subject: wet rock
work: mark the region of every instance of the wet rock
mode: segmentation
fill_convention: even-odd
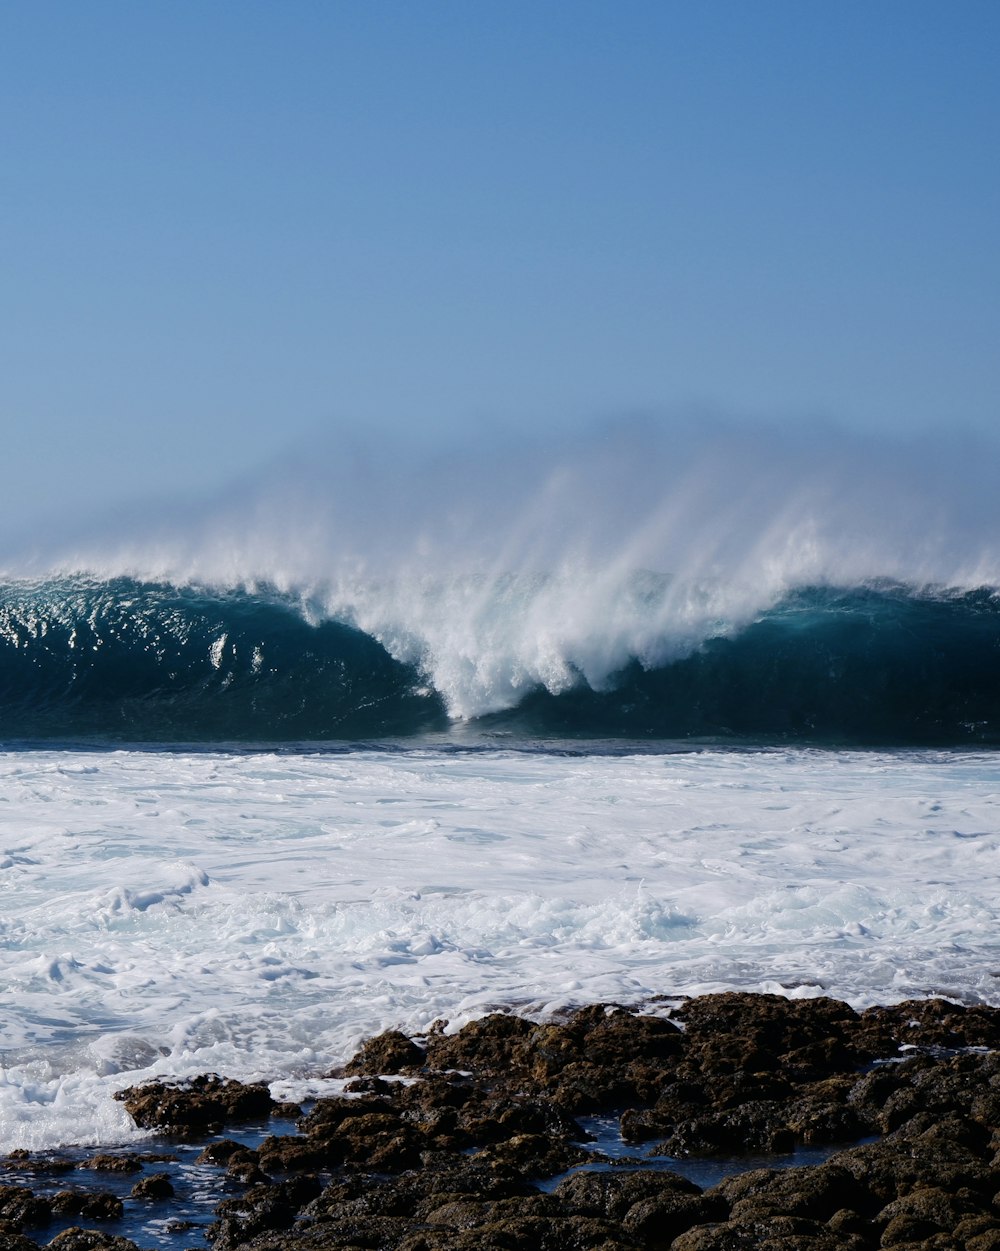
[[[553,1192],[570,1213],[585,1215],[599,1215],[621,1220],[635,1204],[647,1199],[657,1197],[666,1192],[690,1198],[699,1196],[703,1193],[696,1184],[676,1173],[656,1170],[640,1170],[617,1173],[609,1171],[576,1171],[558,1183]]]
[[[833,1163],[818,1166],[781,1169],[757,1169],[725,1179],[709,1193],[722,1199],[729,1207],[731,1221],[764,1221],[775,1215],[794,1216],[827,1222],[839,1211],[867,1204],[869,1195],[850,1171]]]
[[[224,1165],[234,1158],[251,1159],[256,1159],[254,1152],[243,1144],[230,1139],[221,1139],[206,1146],[195,1159],[196,1164],[207,1164]]]
[[[293,1225],[300,1209],[319,1193],[320,1185],[315,1177],[297,1179],[293,1182],[253,1186],[238,1198],[223,1200],[217,1208],[218,1219],[207,1232],[215,1251],[231,1251],[263,1231],[286,1230]]]
[[[429,1225],[444,1226],[454,1229],[469,1229],[529,1217],[534,1220],[564,1216],[562,1207],[556,1198],[537,1193],[516,1198],[483,1199],[465,1196],[448,1199],[424,1210],[421,1214],[423,1222]]]
[[[249,1151],[245,1154],[232,1155],[226,1164],[225,1173],[227,1177],[247,1185],[269,1184],[270,1177],[261,1169],[257,1154]]]
[[[939,998],[909,1001],[887,1007],[871,1007],[861,1014],[858,1032],[859,1041],[874,1055],[889,1055],[906,1045],[953,1048],[984,1046],[993,1049],[1000,1047],[1000,1010],[982,1005],[969,1007]]]
[[[265,1138],[257,1150],[257,1158],[262,1169],[268,1173],[284,1173],[321,1168],[328,1169],[336,1166],[340,1159],[331,1157],[324,1141],[318,1141],[298,1135]]]
[[[674,1173],[650,1170],[622,1173],[581,1171],[559,1183],[554,1192],[566,1210],[574,1214],[598,1216],[617,1222],[643,1246],[667,1245],[674,1237],[696,1225],[723,1218],[728,1212],[728,1206],[717,1197],[705,1196],[696,1184]]]
[[[425,1063],[425,1051],[399,1031],[388,1030],[364,1043],[360,1050],[345,1067],[345,1073],[359,1075],[399,1074],[419,1069]]]
[[[55,1251],[141,1251],[134,1242],[126,1238],[94,1230],[72,1227],[56,1235],[47,1246]]]
[[[744,1153],[786,1153],[795,1146],[795,1135],[788,1123],[788,1108],[776,1101],[751,1101],[734,1107],[728,1108],[677,1125],[656,1149],[656,1154],[675,1156],[738,1155]]]
[[[134,1154],[118,1154],[106,1153],[93,1156],[80,1163],[79,1168],[127,1174],[141,1171],[143,1166],[140,1158]]]
[[[849,1208],[837,1210],[827,1222],[827,1227],[834,1233],[865,1235],[871,1233],[871,1223],[857,1211]]]
[[[117,1092],[115,1098],[121,1100],[139,1128],[155,1128],[181,1137],[201,1134],[228,1123],[266,1118],[281,1106],[272,1100],[267,1085],[263,1083],[246,1084],[233,1080],[226,1080],[210,1074],[176,1085],[158,1082]]]
[[[895,1234],[887,1241],[890,1229],[907,1229],[919,1225],[924,1228],[924,1236],[938,1232],[950,1232],[965,1217],[975,1214],[978,1205],[968,1195],[949,1193],[938,1186],[921,1186],[889,1204],[878,1213],[877,1222],[886,1226],[882,1239],[883,1245],[890,1245],[891,1241],[905,1241],[909,1239]]]
[[[49,1201],[41,1196],[36,1196],[30,1188],[19,1186],[0,1186],[0,1219],[17,1228],[35,1228],[46,1225],[50,1221],[51,1211]]]
[[[130,1197],[134,1199],[161,1200],[173,1196],[175,1192],[169,1173],[158,1173],[146,1176],[135,1183],[130,1192]]]
[[[80,1189],[60,1190],[53,1198],[51,1206],[53,1213],[62,1216],[79,1216],[93,1220],[118,1220],[123,1214],[123,1203],[113,1192],[103,1191],[91,1191]]]
[[[739,1068],[748,1072],[780,1070],[811,1078],[856,1066],[860,1058],[854,1039],[859,1016],[846,1004],[824,997],[788,1001],[781,996],[727,992],[691,999],[674,1013],[685,1024],[689,1051],[694,1052],[705,1071]]]
[[[460,1131],[468,1143],[484,1143],[500,1141],[518,1134],[544,1134],[550,1137],[571,1141],[578,1141],[585,1137],[580,1125],[552,1100],[501,1096],[489,1098],[466,1107],[461,1114],[455,1116],[452,1125],[454,1131]]]
[[[0,1168],[5,1173],[10,1172],[52,1174],[72,1171],[77,1165],[71,1159],[45,1154],[35,1155],[23,1149],[19,1149],[0,1159]]]
[[[970,1251],[996,1251],[1000,1246],[1000,1222],[993,1216],[980,1215],[961,1220],[952,1231],[954,1239]]]
[[[932,1131],[926,1136],[897,1133],[876,1143],[850,1148],[834,1155],[828,1163],[847,1169],[869,1197],[867,1205],[859,1206],[859,1210],[878,1211],[898,1197],[920,1187],[938,1185],[953,1193],[962,1190],[979,1195],[982,1203],[987,1204],[1000,1187],[1000,1174],[971,1148],[947,1139],[944,1135]]]
[[[424,1045],[392,1030],[366,1043],[348,1067],[355,1076],[346,1095],[318,1100],[292,1135],[267,1137],[255,1151],[226,1138],[206,1145],[198,1163],[216,1167],[228,1190],[211,1231],[215,1251],[561,1251],[580,1248],[637,1251],[872,1251],[881,1245],[914,1251],[1000,1251],[1000,1053],[982,1050],[999,1031],[1000,1010],[959,1007],[942,1000],[861,1014],[828,998],[797,1000],[733,992],[686,1001],[672,1020],[599,1004],[541,1024],[498,1012],[447,1036],[442,1025],[431,1029]],[[705,1191],[670,1172],[628,1167],[591,1171],[579,1114],[602,1110],[619,1114],[623,1139],[654,1144],[657,1152],[734,1156],[883,1135],[879,1141],[841,1150],[825,1164],[793,1169],[754,1169]],[[125,1093],[144,1123],[186,1135],[206,1134],[230,1119],[260,1119],[277,1108],[264,1086],[244,1086],[211,1076],[180,1086],[158,1084]],[[547,1195],[537,1183],[567,1173]],[[957,1050],[974,1039],[979,1052]],[[384,1080],[403,1072],[416,1081]]]
[[[89,1220],[109,1221],[120,1220],[123,1215],[124,1209],[122,1200],[116,1195],[110,1192],[97,1192],[90,1194],[80,1211],[80,1215]]]
[[[817,1222],[791,1216],[777,1216],[762,1222],[731,1222],[697,1226],[677,1237],[670,1245],[671,1251],[868,1251],[873,1245],[858,1235],[832,1231]]]
[[[5,1251],[39,1251],[39,1243],[20,1233],[15,1226],[7,1222],[0,1220],[0,1246]]]
[[[496,1013],[469,1023],[453,1036],[440,1032],[428,1034],[426,1049],[426,1060],[428,1067],[438,1070],[474,1071],[481,1077],[503,1077],[515,1072],[522,1072],[527,1068],[528,1040],[536,1028],[531,1022],[513,1015]]]
[[[585,1150],[570,1144],[551,1140],[547,1136],[538,1134],[522,1134],[483,1148],[477,1155],[477,1160],[488,1167],[506,1168],[528,1179],[552,1177],[592,1158]]]

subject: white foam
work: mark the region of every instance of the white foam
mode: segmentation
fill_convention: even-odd
[[[795,586],[820,583],[853,586],[875,579],[966,588],[1000,584],[1000,497],[993,487],[994,448],[940,440],[910,443],[855,437],[832,429],[803,432],[704,421],[621,425],[562,442],[476,449],[443,463],[401,463],[402,451],[378,446],[354,463],[342,450],[312,449],[309,461],[288,465],[196,509],[185,505],[157,518],[114,519],[110,534],[88,534],[80,525],[51,553],[10,563],[10,574],[62,571],[227,587],[272,585],[300,597],[306,617],[357,623],[399,660],[416,664],[456,718],[468,718],[514,706],[530,688],[564,691],[582,676],[597,690],[632,657],[652,666],[687,653],[710,635],[738,630]],[[208,657],[217,664],[226,646],[220,634]]]
[[[991,754],[765,752],[615,757],[419,751],[313,755],[35,751],[0,755],[0,968],[6,988],[0,1098],[0,1136],[8,1147],[119,1141],[133,1133],[110,1092],[153,1076],[219,1071],[238,1077],[310,1081],[345,1059],[365,1036],[392,1025],[418,1033],[441,1015],[457,1024],[500,1005],[541,1013],[576,1003],[741,987],[842,996],[857,1005],[929,994],[1000,1003],[994,938],[1000,914],[1000,769]]]

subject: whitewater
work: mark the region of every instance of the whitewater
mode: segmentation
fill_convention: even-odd
[[[0,563],[0,958],[6,1003],[0,1046],[0,1140],[7,1149],[129,1142],[140,1137],[113,1092],[154,1077],[214,1073],[272,1081],[277,1096],[302,1098],[338,1084],[329,1074],[369,1035],[392,1026],[418,1035],[442,1017],[453,1027],[496,1008],[542,1017],[598,1000],[658,1009],[684,995],[731,988],[841,997],[858,1007],[929,995],[1000,1004],[1000,772],[1000,515],[993,449],[940,443],[875,444],[832,433],[799,439],[708,424],[654,430],[639,422],[566,446],[496,447],[412,467],[410,449],[316,452],[209,502],[144,506],[53,531]]]
[[[595,1000],[631,1004],[732,987],[845,998],[857,1006],[927,995],[1000,1003],[1000,773],[993,753],[740,751],[603,754],[413,748],[336,754],[37,750],[0,755],[4,1012],[0,1128],[7,1148],[126,1141],[137,1135],[111,1092],[157,1075],[186,1076],[208,1071],[275,1081],[277,1092],[299,1096],[324,1088],[316,1079],[347,1058],[363,1037],[391,1026],[419,1035],[441,1016],[456,1026],[487,1011],[509,1008],[540,1016]]]

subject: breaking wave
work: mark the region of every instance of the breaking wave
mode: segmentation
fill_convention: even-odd
[[[230,588],[77,575],[0,584],[0,738],[11,741],[322,743],[477,732],[511,738],[696,739],[897,745],[1000,744],[1000,594],[988,587],[966,590],[916,588],[886,581],[851,586],[807,585],[783,592],[758,611],[726,615],[726,597],[709,586],[681,587],[663,575],[633,572],[605,589],[602,611],[595,611],[593,581],[574,588],[567,576],[526,575],[396,584]],[[575,599],[590,606],[574,616]]]

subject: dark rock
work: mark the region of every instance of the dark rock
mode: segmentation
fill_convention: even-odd
[[[553,1192],[568,1211],[575,1214],[605,1216],[618,1220],[622,1219],[631,1207],[643,1200],[657,1197],[665,1192],[686,1197],[700,1196],[703,1192],[696,1184],[678,1174],[667,1171],[646,1170],[617,1173],[609,1171],[581,1171],[572,1174],[558,1183]]]
[[[1000,1222],[995,1217],[983,1215],[963,1219],[957,1224],[952,1232],[955,1240],[969,1251],[996,1251],[1000,1246]]]
[[[58,1191],[51,1201],[52,1213],[62,1216],[80,1216],[94,1220],[118,1220],[123,1214],[123,1203],[113,1192],[75,1189]]]
[[[788,1109],[779,1101],[752,1101],[678,1124],[658,1147],[655,1153],[676,1157],[690,1155],[738,1155],[744,1153],[786,1153],[795,1146],[795,1134],[787,1122]]]
[[[536,1027],[530,1022],[518,1016],[496,1013],[469,1023],[453,1036],[434,1032],[427,1037],[426,1060],[429,1067],[439,1070],[475,1071],[481,1077],[503,1077],[527,1068],[528,1042]]]
[[[0,1219],[19,1229],[41,1227],[49,1222],[51,1213],[49,1201],[40,1196],[36,1196],[30,1188],[19,1186],[0,1186]]]
[[[938,1186],[922,1186],[913,1190],[889,1204],[878,1213],[877,1222],[888,1227],[883,1234],[883,1242],[886,1246],[886,1232],[895,1224],[902,1229],[902,1219],[926,1227],[925,1233],[950,1232],[965,1217],[975,1214],[978,1205],[963,1195],[949,1193]],[[906,1241],[900,1237],[896,1237],[895,1241]]]
[[[873,1245],[858,1235],[832,1231],[820,1223],[790,1216],[777,1216],[762,1222],[733,1222],[699,1225],[678,1236],[670,1245],[671,1251],[868,1251]]]
[[[540,1024],[497,1013],[446,1036],[443,1025],[431,1028],[424,1047],[394,1030],[366,1042],[348,1068],[355,1076],[345,1096],[319,1100],[297,1123],[298,1134],[266,1137],[255,1151],[225,1138],[205,1146],[198,1163],[217,1166],[228,1190],[211,1231],[215,1251],[598,1251],[870,1251],[881,1245],[915,1251],[1000,1251],[1000,1053],[980,1050],[1000,1039],[1000,1009],[963,1008],[942,1000],[857,1014],[843,1003],[732,992],[689,1000],[675,1013],[679,1022],[600,1004]],[[826,1164],[790,1169],[754,1169],[705,1191],[671,1172],[627,1167],[590,1171],[578,1114],[599,1110],[618,1113],[625,1141],[656,1141],[660,1152],[729,1156],[843,1142],[878,1133],[881,1140],[840,1150]],[[210,1076],[182,1085],[155,1084],[122,1094],[139,1123],[190,1137],[215,1132],[226,1121],[289,1113],[262,1085],[245,1086]],[[152,1198],[159,1173],[137,1182],[135,1196]],[[569,1170],[550,1194],[539,1193],[536,1182]],[[386,1081],[382,1074],[416,1074],[416,1082]],[[74,1194],[64,1212],[82,1212],[84,1202]],[[17,1155],[9,1167],[27,1170],[32,1161]],[[79,1251],[113,1244],[80,1242]]]
[[[205,1133],[211,1128],[228,1123],[267,1118],[278,1105],[272,1099],[265,1083],[246,1084],[209,1074],[184,1083],[174,1085],[157,1082],[116,1092],[115,1098],[123,1102],[139,1128],[155,1128],[180,1136]]]
[[[71,1171],[77,1167],[74,1161],[65,1157],[46,1155],[34,1155],[23,1149],[19,1149],[0,1159],[0,1168],[5,1173],[13,1172],[51,1174]]]
[[[736,1067],[751,1072],[800,1067],[803,1054],[810,1055],[805,1070],[811,1077],[853,1066],[859,1058],[852,1039],[859,1019],[850,1006],[828,998],[789,1000],[779,996],[728,992],[691,999],[674,1013],[685,1023],[688,1047],[698,1055],[701,1067],[707,1071]],[[828,1052],[829,1064],[822,1068],[822,1056]]]
[[[82,1217],[93,1220],[121,1220],[124,1210],[122,1199],[111,1192],[91,1192],[79,1213]]]
[[[196,1158],[195,1163],[200,1164],[210,1164],[223,1165],[235,1158],[250,1159],[256,1159],[254,1152],[243,1144],[230,1139],[221,1139],[206,1146]]]
[[[0,1246],[5,1251],[39,1251],[39,1244],[18,1231],[15,1226],[5,1221],[0,1220]]]
[[[676,1174],[663,1171],[639,1171],[624,1173],[600,1172],[578,1172],[556,1186],[555,1193],[567,1210],[575,1214],[602,1216],[617,1222],[644,1245],[667,1245],[674,1237],[696,1225],[723,1218],[727,1213],[727,1205],[718,1198],[704,1195],[695,1184]]]
[[[349,1074],[366,1075],[397,1074],[419,1069],[425,1062],[425,1051],[399,1031],[388,1030],[364,1043],[360,1050],[346,1066],[344,1071]]]
[[[827,1223],[839,1210],[855,1208],[867,1201],[867,1193],[848,1169],[832,1164],[784,1169],[757,1169],[725,1179],[709,1193],[721,1197],[730,1209],[730,1219],[734,1221],[763,1221],[774,1215],[797,1216]]]
[[[227,1162],[225,1172],[227,1177],[247,1185],[269,1184],[270,1177],[261,1169],[257,1155],[249,1151],[246,1155],[241,1154],[232,1156]]]
[[[127,1174],[141,1171],[142,1163],[139,1157],[134,1154],[116,1154],[106,1153],[93,1156],[80,1163],[79,1168]]]
[[[544,1178],[556,1175],[585,1162],[591,1158],[588,1152],[570,1144],[552,1140],[545,1135],[535,1134],[522,1134],[484,1148],[477,1155],[476,1160],[489,1167],[507,1168],[527,1179]]]
[[[48,1245],[53,1251],[141,1251],[135,1243],[126,1238],[98,1231],[72,1227],[56,1235]]]
[[[264,1231],[289,1229],[293,1224],[300,1209],[319,1192],[319,1183],[315,1178],[299,1179],[295,1182],[253,1186],[240,1198],[223,1200],[217,1208],[218,1220],[210,1227],[208,1235],[216,1251],[226,1251],[243,1245],[247,1240]]]
[[[956,1048],[973,1046],[1000,1047],[1000,1009],[978,1005],[969,1007],[938,998],[926,1000],[909,1001],[887,1007],[872,1007],[861,1014],[858,1035],[868,1049],[875,1055],[890,1055],[902,1045],[911,1045]]]
[[[130,1198],[137,1199],[159,1200],[173,1196],[175,1192],[169,1173],[158,1173],[146,1176],[135,1183],[130,1192]]]

